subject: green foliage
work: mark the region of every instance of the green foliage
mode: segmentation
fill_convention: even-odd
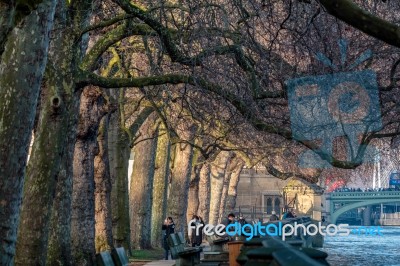
[[[163,254],[164,250],[160,248],[153,248],[155,249],[143,250],[133,250],[133,255],[131,258],[131,259],[136,260],[158,260],[163,258]]]

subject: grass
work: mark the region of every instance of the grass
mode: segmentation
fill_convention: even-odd
[[[134,262],[137,261],[150,261],[159,260],[163,258],[164,250],[160,248],[152,248],[154,249],[144,250],[133,250],[133,256],[129,260]]]

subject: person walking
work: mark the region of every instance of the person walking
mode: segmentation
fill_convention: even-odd
[[[165,260],[168,260],[169,256],[169,252],[170,248],[169,247],[168,240],[169,236],[175,232],[175,225],[173,221],[172,217],[167,217],[165,220],[163,226],[162,224],[163,236],[163,245],[165,252]]]

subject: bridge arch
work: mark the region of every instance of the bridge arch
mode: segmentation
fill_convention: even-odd
[[[387,199],[383,199],[382,198],[378,199],[374,199],[356,202],[348,204],[340,208],[334,212],[332,213],[331,211],[330,219],[330,223],[335,224],[340,215],[352,209],[370,205],[381,204],[387,203],[400,202],[400,198],[396,199],[391,198]]]

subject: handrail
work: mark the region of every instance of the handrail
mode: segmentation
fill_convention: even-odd
[[[357,192],[352,191],[354,192],[348,191],[350,192],[333,192],[329,193],[328,197],[332,198],[351,197],[359,197],[368,198],[374,196],[400,196],[400,191],[377,191]]]

